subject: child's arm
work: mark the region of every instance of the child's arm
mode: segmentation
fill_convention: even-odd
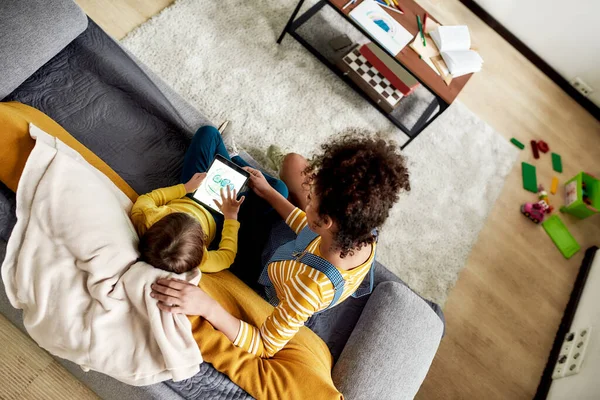
[[[226,219],[223,226],[222,235],[218,250],[210,251],[207,252],[207,257],[200,266],[200,270],[203,272],[211,273],[221,271],[230,267],[234,260],[237,253],[238,243],[238,232],[240,225],[238,221],[233,219]]]
[[[159,207],[163,206],[172,200],[184,197],[188,193],[192,192],[197,189],[207,173],[197,173],[185,184],[181,184],[169,187],[153,190],[152,192],[139,196],[132,208],[131,214],[131,218],[136,228],[140,234],[146,229],[147,214],[151,213]]]
[[[239,209],[245,198],[244,195],[237,201],[237,193],[235,189],[232,193],[228,185],[226,195],[221,188],[221,203],[215,200],[216,205],[224,215],[225,219],[219,249],[215,251],[208,251],[207,257],[200,266],[201,272],[217,272],[229,268],[233,262],[237,253],[238,233],[240,225],[237,220]]]
[[[172,200],[185,196],[186,190],[183,184],[173,186],[154,190],[152,192],[139,196],[132,208],[131,213],[131,219],[139,235],[142,235],[146,230],[148,224],[149,226],[156,217],[159,207],[163,206]]]

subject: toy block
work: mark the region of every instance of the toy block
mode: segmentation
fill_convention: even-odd
[[[530,143],[532,148],[532,152],[535,159],[539,159],[540,156],[539,155],[537,144],[535,140],[531,140]]]
[[[522,168],[523,188],[531,192],[536,193],[538,192],[537,178],[536,173],[536,167],[532,165],[522,161]]]
[[[561,157],[560,155],[556,153],[552,153],[552,160],[553,170],[557,172],[562,173],[563,170],[562,165]]]
[[[522,150],[525,148],[525,145],[519,141],[515,138],[511,138],[510,142],[514,144],[514,145]]]
[[[549,147],[547,143],[541,140],[537,142],[537,144],[538,150],[542,152],[542,153],[546,153],[549,151]]]
[[[559,181],[557,177],[553,177],[551,185],[551,194],[555,195],[558,187]]]
[[[546,219],[542,224],[543,228],[550,237],[563,256],[568,259],[580,250],[580,246],[558,216],[554,215]]]

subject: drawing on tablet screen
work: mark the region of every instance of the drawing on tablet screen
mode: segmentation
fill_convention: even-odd
[[[227,172],[227,168],[216,168],[210,171],[211,175],[207,176],[207,183],[206,187],[209,195],[216,196],[220,196],[220,189],[225,189],[228,185],[232,192],[236,188],[234,183],[230,179],[223,177]]]

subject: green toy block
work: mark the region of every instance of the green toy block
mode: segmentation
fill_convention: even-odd
[[[510,142],[514,144],[514,145],[522,150],[523,150],[525,146],[519,141],[515,138],[511,138]]]
[[[532,165],[522,161],[522,168],[523,188],[533,193],[537,193],[538,189],[536,173],[536,168]]]
[[[560,218],[553,214],[542,223],[543,228],[550,237],[564,257],[568,259],[580,250],[580,246],[568,230]]]
[[[561,173],[562,173],[563,169],[562,168],[561,156],[560,155],[556,153],[552,153],[552,163],[554,171]]]

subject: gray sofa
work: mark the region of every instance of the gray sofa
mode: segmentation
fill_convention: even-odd
[[[139,193],[178,182],[183,156],[195,129],[210,122],[109,37],[70,0],[2,0],[0,7],[0,101],[21,101],[43,111],[104,160]],[[335,359],[333,377],[337,387],[349,399],[408,399],[414,397],[426,375],[444,332],[443,314],[437,305],[423,299],[381,265],[376,264],[376,285],[372,294],[359,299],[350,299],[329,311],[312,318],[307,324],[327,343]],[[58,359],[65,367],[101,397],[109,399],[244,399],[251,397],[209,364],[205,362],[196,376],[182,382],[167,382],[145,387],[132,387],[96,372],[84,372],[74,363]],[[15,196],[0,183],[0,261],[4,260],[5,248],[15,221]],[[7,300],[2,283],[0,290],[0,311],[23,331],[21,311],[13,309]]]

